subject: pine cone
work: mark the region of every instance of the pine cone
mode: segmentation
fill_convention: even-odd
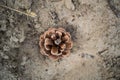
[[[73,44],[71,40],[71,37],[69,33],[64,30],[66,29],[60,28],[56,29],[58,28],[49,28],[48,31],[44,32],[45,33],[41,35],[40,38],[39,45],[41,49],[40,50],[41,54],[45,55],[53,59],[59,59],[65,56],[68,56],[70,53],[70,49],[71,49]]]

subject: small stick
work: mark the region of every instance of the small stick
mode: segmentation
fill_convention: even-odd
[[[108,48],[105,49],[101,51],[98,51],[98,54],[102,54],[104,52],[108,50]]]
[[[1,7],[14,11],[28,16],[32,17],[36,17],[37,16],[36,13],[32,12],[29,12],[27,13],[14,9],[13,8],[2,5],[0,5],[0,7]]]

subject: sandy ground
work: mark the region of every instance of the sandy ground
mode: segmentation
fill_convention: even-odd
[[[0,5],[4,5],[23,12],[32,11],[38,15],[34,18],[6,8],[0,7],[0,80],[120,80],[120,0],[0,0]],[[50,27],[62,27],[66,29],[71,34],[74,45],[71,51],[71,55],[70,56],[57,61],[52,60],[40,54],[38,42],[39,44],[39,36]]]

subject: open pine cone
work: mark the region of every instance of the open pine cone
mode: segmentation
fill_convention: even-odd
[[[68,56],[70,53],[70,49],[71,49],[73,44],[71,40],[71,37],[69,33],[64,30],[66,29],[60,28],[49,28],[48,31],[44,32],[45,33],[41,35],[40,38],[39,45],[41,49],[40,50],[41,54],[45,55],[53,59],[57,59],[61,58],[65,56]]]

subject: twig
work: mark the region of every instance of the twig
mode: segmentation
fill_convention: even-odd
[[[27,13],[17,10],[7,6],[1,5],[0,6],[1,7],[14,11],[28,16],[32,17],[36,17],[37,16],[36,13],[28,11]]]
[[[98,54],[101,54],[108,50],[108,48],[105,49],[101,51],[98,51]]]

